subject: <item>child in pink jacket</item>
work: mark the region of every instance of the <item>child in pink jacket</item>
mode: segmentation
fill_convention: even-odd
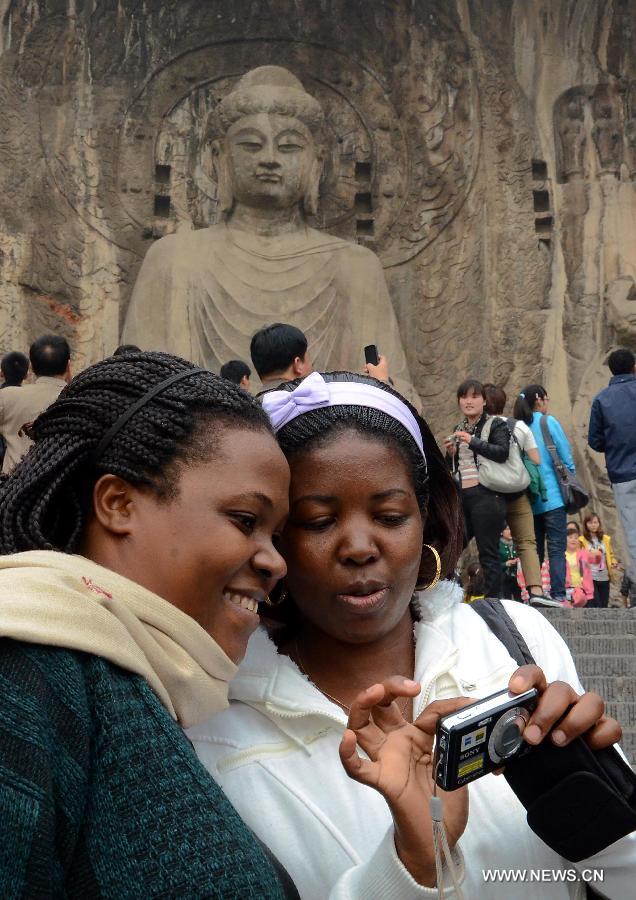
[[[566,600],[564,605],[578,607],[585,606],[594,598],[594,584],[588,551],[582,547],[579,541],[580,531],[578,524],[571,520],[567,524],[566,533],[567,539],[565,555],[566,559]],[[543,591],[549,594],[550,590],[550,581],[548,561],[546,558],[542,566]]]

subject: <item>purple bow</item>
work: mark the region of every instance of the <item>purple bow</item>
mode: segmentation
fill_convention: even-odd
[[[277,431],[290,421],[299,415],[317,408],[328,406],[330,401],[330,394],[327,384],[318,372],[314,372],[308,376],[292,391],[277,390],[266,393],[262,399],[262,405],[269,417],[275,431]]]

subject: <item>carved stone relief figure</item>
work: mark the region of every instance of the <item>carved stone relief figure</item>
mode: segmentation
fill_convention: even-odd
[[[631,82],[625,98],[625,160],[627,164],[628,175],[632,180],[636,180],[636,82]]]
[[[558,129],[561,147],[562,175],[566,180],[575,175],[582,175],[585,151],[585,138],[584,111],[581,97],[573,97],[567,102],[562,120],[559,124]]]
[[[619,114],[614,96],[610,94],[608,89],[604,88],[594,97],[592,105],[594,121],[592,135],[597,150],[601,172],[618,174],[623,159],[623,138]]]
[[[614,280],[606,289],[606,308],[608,323],[614,332],[617,343],[632,347],[636,346],[636,284],[632,276],[624,276]]]
[[[406,360],[380,260],[370,250],[308,227],[307,216],[316,213],[325,149],[324,115],[319,103],[286,68],[265,66],[249,71],[218,104],[211,120],[213,162],[223,222],[195,231],[183,231],[161,238],[149,250],[139,273],[125,321],[123,342],[174,352],[214,370],[230,358],[249,359],[250,336],[260,327],[274,321],[289,321],[306,333],[315,365],[320,369],[361,369],[363,345],[376,342],[389,360],[396,387],[413,397]]]

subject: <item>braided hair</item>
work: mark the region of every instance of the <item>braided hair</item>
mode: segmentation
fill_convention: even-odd
[[[423,542],[432,545],[440,553],[442,578],[452,576],[463,545],[463,524],[460,500],[457,489],[429,427],[413,407],[397,392],[387,384],[370,377],[347,372],[334,372],[321,375],[326,382],[337,381],[369,384],[386,391],[401,400],[413,415],[419,426],[426,455],[426,462],[413,438],[402,424],[388,414],[373,408],[351,405],[322,407],[300,415],[281,428],[277,435],[279,445],[289,460],[326,444],[345,432],[353,430],[362,437],[375,439],[397,451],[405,461],[412,478],[415,493],[424,523]],[[420,572],[433,578],[435,567],[432,558],[424,571],[421,567]],[[293,390],[302,379],[280,385],[279,390]]]
[[[202,371],[167,386],[136,411],[105,448],[100,458],[94,456],[103,436],[127,409],[154,387],[174,374],[196,368],[192,363],[166,353],[140,352],[108,358],[82,371],[64,388],[57,400],[37,418],[32,428],[33,447],[0,486],[0,554],[39,549],[75,552],[80,544],[91,508],[93,486],[103,474],[112,473],[135,485],[146,485],[160,499],[169,500],[178,493],[179,466],[208,459],[213,448],[215,427],[232,425],[251,430],[271,430],[267,417],[255,400],[237,386],[209,372]]]

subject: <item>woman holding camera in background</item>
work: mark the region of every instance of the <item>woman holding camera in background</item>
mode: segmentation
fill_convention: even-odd
[[[500,463],[508,460],[510,437],[505,421],[494,417],[489,417],[485,409],[486,399],[483,385],[475,379],[466,379],[457,390],[458,403],[464,418],[444,442],[448,461],[454,476],[460,485],[465,526],[465,539],[467,543],[474,536],[484,576],[486,597],[498,597],[500,590],[499,538],[506,519],[506,501],[503,494],[491,490],[479,483],[479,455]],[[487,441],[482,439],[482,432],[488,420],[490,429]]]
[[[335,882],[352,888],[361,870],[374,870],[377,879],[366,900],[407,900],[434,896],[435,871],[429,803],[432,786],[432,740],[438,718],[470,701],[510,686],[515,694],[536,685],[541,700],[524,734],[529,744],[564,744],[582,734],[592,747],[608,746],[620,737],[618,724],[604,716],[601,698],[582,692],[568,648],[539,612],[513,602],[504,604],[543,669],[533,666],[520,669],[487,625],[463,600],[460,586],[446,579],[453,574],[462,543],[460,499],[430,430],[410,405],[386,384],[351,373],[314,374],[264,395],[263,400],[291,469],[290,515],[280,545],[289,573],[270,598],[279,604],[280,627],[269,635],[262,629],[252,637],[244,664],[230,686],[231,709],[189,732],[197,753],[245,819],[287,867],[304,900],[324,900]],[[523,808],[504,779],[489,775],[444,797],[444,822],[466,898],[545,899],[545,885],[484,884],[482,869],[491,867],[564,868],[564,861],[529,830]],[[604,890],[611,898],[627,897],[633,883],[629,867],[636,862],[633,840],[626,838],[595,857],[594,865],[605,868]],[[572,897],[566,881],[551,885],[550,900]]]

